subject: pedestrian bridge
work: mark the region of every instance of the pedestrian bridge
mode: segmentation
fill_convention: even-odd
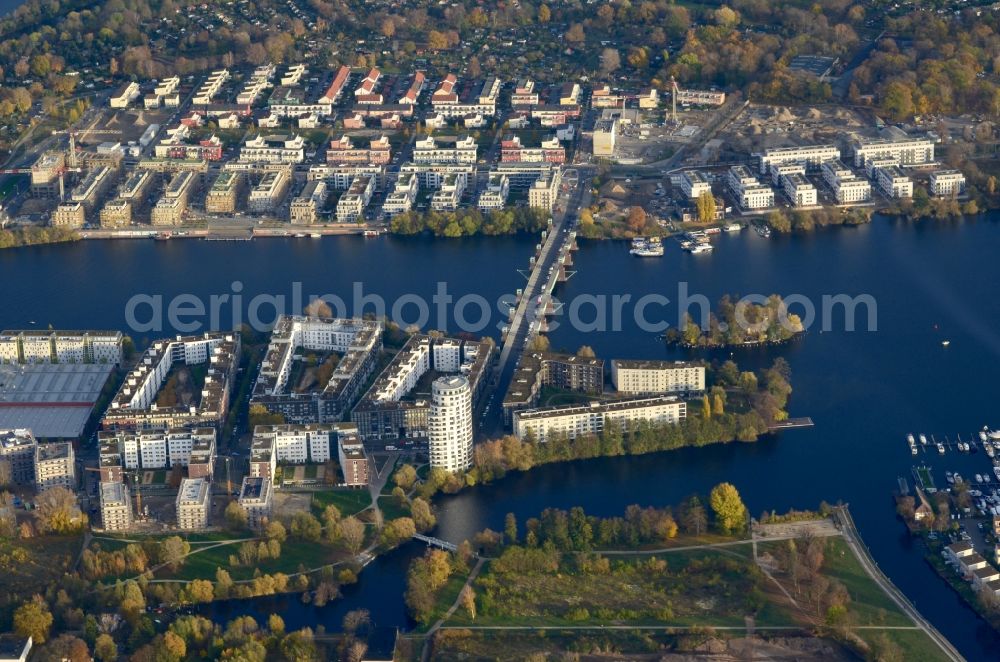
[[[418,533],[413,536],[414,539],[425,543],[429,546],[438,548],[453,552],[457,551],[457,545],[437,538],[426,536]]]

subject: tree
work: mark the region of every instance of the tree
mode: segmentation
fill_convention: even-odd
[[[697,197],[696,205],[699,221],[703,223],[711,222],[715,219],[716,211],[716,204],[713,194],[709,191],[705,191]]]
[[[573,23],[567,31],[564,37],[567,42],[576,45],[582,44],[585,40],[585,35],[583,27],[580,23]]]
[[[405,491],[409,491],[417,481],[417,474],[415,468],[409,464],[404,464],[397,470],[393,476],[394,483]]]
[[[247,512],[245,508],[240,505],[238,501],[230,501],[223,515],[226,521],[226,527],[231,531],[241,531],[247,527]]]
[[[307,316],[312,317],[329,318],[333,317],[332,309],[327,302],[320,298],[314,298],[305,307],[303,313]]]
[[[101,662],[112,662],[118,658],[118,651],[117,646],[113,638],[108,633],[102,633],[96,638],[94,646],[94,657]]]
[[[712,417],[712,412],[709,399],[707,395],[702,395],[702,419],[706,420]]]
[[[75,495],[70,489],[60,486],[50,488],[38,496],[35,501],[36,509],[35,514],[38,521],[38,526],[41,531],[61,534],[74,532],[80,530],[86,526],[86,517],[80,512]]]
[[[365,528],[363,523],[354,516],[348,516],[339,522],[337,526],[339,541],[345,548],[353,554],[357,554],[360,550],[365,541]]]
[[[62,662],[90,662],[92,658],[87,644],[81,639],[70,634],[62,634],[40,649],[38,657],[33,655],[33,659],[52,660],[58,660]]]
[[[283,635],[285,632],[285,623],[282,617],[277,614],[271,614],[268,619],[268,630],[273,634],[279,636]]]
[[[704,534],[707,529],[707,515],[705,509],[698,496],[692,496],[683,506],[681,518],[681,523],[687,533],[695,534],[696,536]]]
[[[371,623],[370,612],[366,609],[359,609],[347,612],[344,617],[342,622],[342,626],[345,632],[354,635],[364,627],[368,627]]]
[[[284,525],[280,522],[275,520],[268,523],[264,529],[264,535],[269,540],[275,540],[279,543],[285,542],[287,535]]]
[[[466,611],[470,618],[474,621],[476,617],[476,612],[475,595],[474,591],[470,585],[466,584],[462,589],[459,596],[459,602]]]
[[[533,352],[548,352],[550,348],[550,342],[546,335],[537,334],[528,345],[528,349]]]
[[[713,414],[717,416],[721,416],[725,413],[724,406],[724,402],[722,396],[718,393],[716,393],[713,398]]]
[[[537,16],[540,23],[548,23],[551,19],[551,11],[547,5],[543,4],[538,8],[538,12]]]
[[[647,221],[647,215],[641,206],[634,206],[630,208],[627,220],[627,224],[630,230],[637,233],[642,231],[646,227]]]
[[[36,644],[42,644],[47,640],[53,621],[53,617],[41,596],[36,596],[31,600],[26,602],[15,610],[13,618],[13,629],[20,637],[31,637]]]
[[[720,483],[713,488],[710,494],[710,506],[714,514],[716,523],[723,532],[730,533],[741,532],[746,527],[748,520],[748,512],[735,486],[729,483]]]
[[[436,519],[428,502],[420,497],[415,497],[410,505],[411,516],[417,529],[421,531],[426,531],[432,529],[436,523]]]
[[[190,544],[178,536],[171,536],[162,541],[159,546],[158,555],[159,562],[168,565],[172,571],[176,571],[183,563],[184,558],[190,551]]]
[[[740,18],[738,13],[727,6],[723,5],[718,9],[713,12],[713,18],[718,25],[729,28],[733,27],[739,23]]]
[[[600,57],[600,69],[603,74],[607,75],[619,69],[621,65],[621,60],[619,50],[612,48],[606,48],[602,50]]]
[[[513,512],[508,512],[505,517],[504,535],[506,544],[511,545],[517,544],[518,540],[518,527],[516,517]]]
[[[869,647],[869,654],[868,659],[874,662],[902,662],[905,657],[899,645],[882,632],[873,637]]]
[[[291,524],[291,535],[296,538],[309,542],[318,542],[322,534],[322,526],[317,518],[308,512],[302,511],[295,514],[292,519]]]

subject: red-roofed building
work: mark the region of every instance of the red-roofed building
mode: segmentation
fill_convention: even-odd
[[[341,66],[338,70],[331,84],[328,88],[323,96],[319,99],[319,103],[324,104],[330,103],[331,104],[337,101],[341,95],[344,87],[350,75],[350,69],[346,66]]]

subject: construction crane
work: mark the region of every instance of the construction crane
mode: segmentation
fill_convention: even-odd
[[[81,139],[91,134],[104,135],[122,135],[121,129],[89,129],[77,130],[73,129],[67,130],[57,130],[52,132],[52,135],[61,134],[68,134],[69,140],[67,158],[67,170],[77,168],[77,150],[76,143],[78,134]]]

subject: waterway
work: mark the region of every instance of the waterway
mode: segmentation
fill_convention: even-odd
[[[793,374],[792,414],[812,416],[815,428],[786,432],[754,444],[735,444],[634,458],[601,459],[538,469],[440,500],[438,536],[457,541],[486,526],[499,530],[508,511],[523,521],[545,507],[581,505],[594,514],[619,514],[627,504],[666,505],[727,479],[739,488],[752,511],[813,507],[822,499],[848,502],[861,533],[883,570],[970,660],[994,659],[1000,640],[931,570],[895,518],[891,492],[899,475],[907,476],[914,462],[903,439],[907,432],[966,437],[985,424],[1000,426],[995,375],[1000,374],[1000,310],[993,271],[999,246],[997,218],[917,226],[878,218],[871,226],[828,230],[804,237],[761,238],[749,232],[717,238],[713,254],[692,256],[670,246],[662,259],[633,259],[621,243],[584,243],[575,257],[577,273],[556,293],[568,302],[581,295],[663,294],[676,301],[678,281],[713,301],[724,293],[801,294],[818,303],[823,295],[870,295],[877,303],[877,332],[844,332],[842,319],[834,316],[830,332],[814,328],[802,339],[784,347],[738,351],[732,357],[745,367],[765,365],[778,355],[788,358]],[[291,295],[293,282],[300,281],[306,293],[337,293],[349,300],[354,281],[392,301],[408,292],[429,298],[443,281],[455,299],[476,292],[492,302],[524,281],[514,270],[525,265],[535,240],[527,238],[488,238],[448,241],[346,238],[235,242],[86,242],[0,252],[0,280],[4,289],[1,328],[51,324],[56,328],[112,327],[126,329],[125,303],[136,294],[226,294],[239,279],[245,298],[264,292]],[[217,619],[279,612],[291,628],[321,624],[334,631],[347,609],[366,607],[379,627],[409,627],[400,599],[407,561],[421,549],[412,544],[371,564],[344,598],[321,609],[301,604],[295,596],[225,603],[212,607]],[[687,357],[685,352],[667,349],[652,333],[639,328],[626,305],[620,330],[589,332],[564,323],[551,334],[553,345],[573,350],[587,343],[602,357]],[[934,467],[940,484],[946,468],[968,476],[988,469],[984,454],[916,457]]]

